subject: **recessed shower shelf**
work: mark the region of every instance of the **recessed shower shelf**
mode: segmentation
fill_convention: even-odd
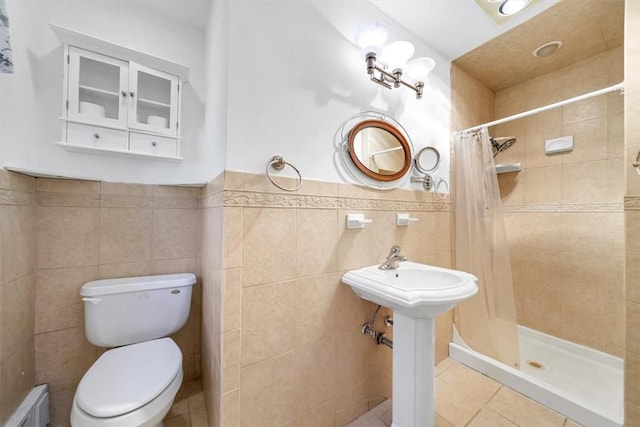
[[[497,174],[516,172],[518,172],[522,170],[522,168],[521,163],[510,163],[506,164],[497,164],[496,166],[496,170]]]

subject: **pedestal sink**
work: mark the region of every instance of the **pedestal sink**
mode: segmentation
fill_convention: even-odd
[[[401,263],[397,269],[380,270],[377,265],[350,271],[344,274],[342,281],[350,286],[359,297],[394,310],[393,359],[393,420],[392,427],[435,427],[434,361],[435,357],[435,317],[477,293],[476,277],[468,273],[406,261]]]

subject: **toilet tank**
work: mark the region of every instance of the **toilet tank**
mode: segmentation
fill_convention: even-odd
[[[167,336],[179,330],[187,320],[190,309],[192,287],[196,281],[195,275],[190,273],[99,280],[86,283],[82,287],[80,293],[84,302],[85,324],[86,336],[92,344],[102,347],[112,347],[137,343]]]

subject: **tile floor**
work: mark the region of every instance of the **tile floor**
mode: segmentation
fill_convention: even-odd
[[[579,427],[579,424],[507,387],[449,358],[436,365],[436,427]],[[391,402],[387,400],[351,423],[346,427],[390,427],[392,418]]]
[[[199,379],[184,383],[178,393],[171,409],[164,419],[164,427],[208,427],[207,418],[204,403],[204,397],[201,382]]]
[[[505,386],[451,359],[446,359],[436,366],[436,412],[436,427],[581,427],[577,423]],[[208,427],[203,395],[199,379],[184,384],[178,394],[171,410],[165,418],[163,427]],[[390,427],[392,418],[390,400],[387,400],[351,423],[346,427]],[[324,426],[302,426],[306,427],[326,427]]]

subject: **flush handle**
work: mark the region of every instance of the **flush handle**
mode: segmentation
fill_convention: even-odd
[[[82,301],[87,302],[89,302],[95,305],[99,304],[102,300],[101,298],[84,297],[83,296]]]

